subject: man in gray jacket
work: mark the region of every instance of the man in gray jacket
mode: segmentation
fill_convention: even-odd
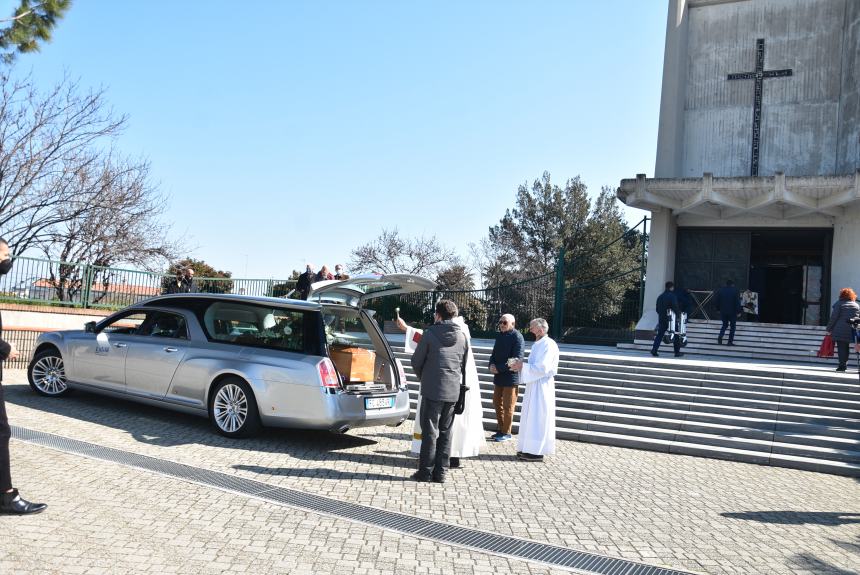
[[[444,483],[448,467],[451,441],[451,431],[454,415],[454,407],[459,397],[461,383],[465,384],[468,343],[465,335],[452,320],[459,313],[456,304],[449,300],[440,300],[435,307],[435,324],[426,329],[411,359],[411,365],[421,383],[420,423],[422,432],[422,440],[418,471],[411,476],[415,481]]]

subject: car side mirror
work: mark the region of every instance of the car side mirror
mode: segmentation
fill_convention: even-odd
[[[85,331],[90,333],[94,333],[95,332],[96,322],[94,321],[88,321],[84,326]]]

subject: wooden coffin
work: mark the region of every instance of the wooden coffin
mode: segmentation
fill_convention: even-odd
[[[330,349],[330,357],[339,373],[342,375],[345,382],[370,382],[374,380],[375,352],[367,349],[356,347],[332,346]]]

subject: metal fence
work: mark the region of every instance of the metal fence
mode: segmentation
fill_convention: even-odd
[[[496,323],[500,315],[507,313],[513,314],[519,327],[527,326],[529,320],[538,317],[550,318],[553,308],[555,273],[545,275],[512,284],[478,290],[461,291],[451,290],[432,291],[382,297],[368,302],[367,307],[376,311],[376,317],[382,326],[386,320],[393,320],[395,316],[395,309],[399,307],[399,315],[408,323],[418,325],[427,325],[433,322],[434,306],[441,299],[450,299],[455,302],[468,325],[473,337],[486,337],[495,335]]]
[[[20,353],[19,357],[14,360],[7,360],[3,362],[4,369],[26,369],[35,348],[35,344],[38,337],[44,331],[38,330],[12,329],[14,330],[4,330],[2,336],[4,340],[14,345]]]
[[[7,302],[26,303],[59,306],[93,308],[118,309],[166,292],[173,276],[166,274],[65,262],[19,256],[14,258],[14,264],[10,273],[0,277],[0,300]],[[211,278],[201,277],[195,279],[199,291],[205,293],[231,293],[260,296],[281,297],[287,295],[295,286],[295,280],[223,278]]]

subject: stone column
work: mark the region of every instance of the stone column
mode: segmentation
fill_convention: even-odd
[[[831,304],[837,301],[840,288],[850,287],[856,292],[860,291],[860,206],[855,205],[846,209],[844,215],[836,218],[834,225],[834,231],[831,267]],[[860,172],[858,172],[858,181],[860,181]]]
[[[688,29],[689,25],[687,0],[670,0],[668,11],[660,110],[657,152],[654,177],[659,178],[683,177],[684,131],[684,118],[687,78]]]
[[[664,208],[659,210],[652,210],[652,216],[647,261],[645,291],[645,298],[643,314],[636,326],[635,335],[636,340],[653,339],[654,335],[654,328],[658,322],[658,318],[655,308],[656,299],[664,290],[665,281],[674,281],[674,265],[675,261],[677,228],[676,218],[669,209]]]

